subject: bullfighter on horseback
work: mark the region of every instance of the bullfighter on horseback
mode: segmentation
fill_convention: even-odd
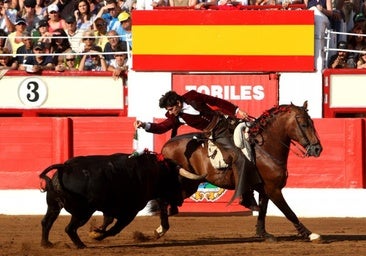
[[[252,172],[248,173],[254,163],[250,162],[245,156],[239,148],[235,146],[232,134],[229,129],[229,121],[225,118],[224,114],[233,117],[237,116],[244,119],[248,118],[247,113],[228,101],[208,95],[202,94],[193,90],[179,96],[175,91],[169,91],[159,99],[159,107],[167,109],[166,117],[168,118],[159,123],[142,122],[138,120],[135,123],[135,128],[142,128],[149,132],[159,134],[172,130],[172,137],[176,136],[177,130],[181,125],[185,124],[204,132],[207,139],[211,139],[218,147],[224,156],[225,162],[230,163],[236,176],[236,190],[233,199],[237,197],[242,196],[240,204],[252,210],[258,210],[258,206],[253,194],[253,186],[262,182],[258,172]],[[218,108],[217,111],[210,107]]]

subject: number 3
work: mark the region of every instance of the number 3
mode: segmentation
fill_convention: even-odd
[[[22,103],[27,106],[32,107],[38,107],[42,105],[45,101],[47,97],[47,87],[43,81],[41,79],[33,77],[29,77],[22,81],[19,87],[18,91],[18,95]]]

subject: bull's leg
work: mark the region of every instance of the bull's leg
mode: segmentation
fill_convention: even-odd
[[[135,212],[127,215],[128,214],[121,215],[123,216],[118,217],[116,222],[111,228],[100,234],[100,236],[96,237],[95,238],[95,239],[100,241],[107,237],[112,236],[114,236],[121,232],[121,230],[127,226],[129,224],[130,224],[137,214],[139,212]]]
[[[163,236],[169,229],[170,228],[168,216],[168,204],[165,202],[161,200],[158,200],[158,202],[160,210],[160,219],[161,223],[159,227],[155,230],[154,234],[157,239]]]
[[[256,236],[259,237],[263,238],[267,241],[274,241],[276,240],[274,236],[268,233],[267,232],[265,228],[265,222],[267,211],[269,199],[266,195],[266,194],[262,192],[260,193],[259,194],[259,210],[256,227]]]
[[[56,199],[57,195],[52,191],[48,191],[46,196],[47,200],[47,204],[48,206],[47,211],[44,217],[41,222],[42,228],[42,233],[41,246],[46,247],[52,247],[52,243],[49,240],[49,236],[50,230],[53,224],[59,215],[60,212],[62,208]]]
[[[285,200],[281,191],[281,190],[277,189],[269,196],[270,198],[273,202],[281,211],[286,217],[286,218],[292,222],[297,230],[299,235],[303,238],[312,241],[321,239],[320,235],[313,233],[309,230],[301,223],[296,215],[291,209]]]
[[[100,227],[96,228],[89,233],[89,236],[94,239],[97,240],[102,240],[103,238],[100,239],[101,235],[102,237],[104,232],[105,233],[108,226],[113,223],[114,219],[114,217],[106,216],[108,215],[103,214],[103,223]]]
[[[92,215],[92,213],[88,214],[87,214],[82,217],[77,217],[74,215],[72,215],[70,222],[70,223],[66,226],[65,231],[69,236],[70,238],[77,247],[77,248],[82,249],[80,248],[85,248],[86,246],[80,239],[80,238],[77,233],[77,229],[82,226],[89,220]]]

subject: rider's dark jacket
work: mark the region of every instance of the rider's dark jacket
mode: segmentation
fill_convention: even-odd
[[[230,102],[219,98],[208,95],[202,94],[192,90],[182,95],[183,100],[186,104],[190,105],[200,113],[196,114],[185,113],[184,110],[177,116],[172,115],[167,112],[166,115],[167,119],[159,123],[151,123],[150,128],[146,131],[153,133],[161,134],[166,132],[171,129],[176,130],[180,126],[185,123],[190,126],[199,130],[206,131],[211,131],[218,123],[221,116],[220,112],[227,115],[231,116],[235,116],[238,107]],[[218,111],[213,110],[213,108],[217,109]]]

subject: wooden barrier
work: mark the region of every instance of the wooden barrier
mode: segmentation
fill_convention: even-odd
[[[18,189],[39,188],[39,183],[38,174],[49,165],[56,163],[63,162],[73,156],[95,154],[110,154],[118,152],[131,152],[134,129],[132,129],[134,118],[120,117],[88,117],[54,118],[39,117],[5,118],[0,118],[0,189]]]

